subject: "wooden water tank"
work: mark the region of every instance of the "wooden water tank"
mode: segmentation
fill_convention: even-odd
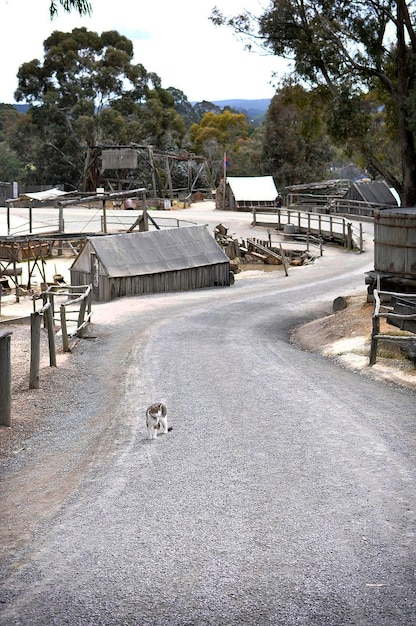
[[[416,208],[395,208],[375,211],[374,216],[374,266],[376,271],[395,275],[406,278],[416,278]]]

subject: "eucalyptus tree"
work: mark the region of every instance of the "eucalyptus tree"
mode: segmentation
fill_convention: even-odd
[[[178,145],[185,132],[182,120],[175,110],[173,97],[161,87],[161,81],[157,74],[148,72],[143,65],[133,63],[133,44],[129,39],[115,31],[108,31],[101,34],[77,27],[70,33],[55,31],[44,43],[44,62],[35,59],[22,65],[18,72],[18,88],[15,93],[15,101],[29,103],[31,119],[43,148],[43,154],[30,155],[36,167],[44,170],[46,160],[53,178],[50,182],[56,182],[58,163],[62,182],[69,182],[78,187],[83,176],[86,156],[90,147],[106,143],[111,145],[146,142],[164,148],[166,142],[176,141]]]
[[[329,169],[335,153],[327,134],[326,117],[325,113],[326,103],[319,89],[310,92],[298,85],[292,85],[288,84],[274,96],[267,111],[264,123],[262,159],[262,168],[265,173],[273,176],[279,189],[291,185],[325,179],[329,176]]]
[[[401,195],[403,204],[411,206],[416,204],[416,151],[415,144],[416,122],[416,39],[414,1],[402,0],[272,0],[262,15],[258,16],[245,12],[235,17],[226,17],[216,8],[211,16],[214,23],[229,26],[241,35],[249,36],[252,42],[278,56],[292,59],[294,71],[299,79],[314,86],[324,85],[331,98],[334,135],[337,140],[354,144],[372,168],[381,174]],[[379,105],[384,111],[385,131],[399,148],[399,177],[390,167],[383,154],[372,151],[371,134],[373,127],[366,100],[369,92],[378,93]]]
[[[234,113],[229,110],[224,110],[220,113],[216,113],[212,111],[207,112],[202,118],[199,124],[193,124],[190,128],[189,133],[193,148],[196,153],[206,157],[214,179],[218,182],[223,170],[224,153],[231,159],[231,154],[235,153],[239,148],[240,142],[247,139],[248,135],[249,125],[246,116],[241,113]]]
[[[173,98],[174,103],[174,107],[177,113],[183,118],[185,125],[187,129],[194,123],[198,123],[200,120],[194,106],[188,99],[184,92],[180,90],[173,87],[168,87],[167,91]]]
[[[58,4],[65,12],[70,12],[73,10],[79,13],[80,16],[86,15],[90,15],[92,11],[92,7],[91,3],[87,0],[50,0],[49,10],[51,18],[55,17],[58,14],[59,10]]]

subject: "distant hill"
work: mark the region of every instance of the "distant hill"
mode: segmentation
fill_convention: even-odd
[[[249,120],[255,120],[260,121],[264,116],[270,104],[271,100],[269,99],[256,99],[252,100],[238,99],[227,99],[229,100],[211,101],[214,104],[222,108],[226,107],[230,107],[245,114]],[[20,112],[26,113],[29,107],[27,104],[13,104],[14,108]],[[191,103],[195,105],[195,102]]]
[[[228,106],[241,112],[246,114],[247,118],[250,120],[261,120],[264,116],[270,104],[271,100],[269,99],[257,99],[253,100],[237,99],[228,99],[230,100],[213,101],[214,104],[222,108]]]
[[[29,105],[27,104],[17,104],[15,102],[12,106],[19,112],[24,113],[26,113],[29,108]]]
[[[221,107],[229,106],[236,109],[241,110],[245,110],[254,109],[260,111],[264,113],[268,108],[270,104],[271,99],[256,99],[252,100],[240,99],[229,99],[227,100],[213,101],[213,103]]]

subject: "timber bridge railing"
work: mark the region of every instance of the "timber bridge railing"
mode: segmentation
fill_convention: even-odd
[[[298,235],[312,235],[321,238],[325,241],[331,241],[341,245],[350,250],[358,248],[361,253],[364,245],[362,224],[358,223],[358,228],[350,222],[344,217],[335,215],[311,212],[279,207],[272,209],[265,209],[261,207],[252,207],[252,213],[253,219],[252,224],[255,226],[262,226],[273,227],[277,230],[294,238]]]

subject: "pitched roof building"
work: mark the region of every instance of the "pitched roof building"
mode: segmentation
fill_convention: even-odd
[[[204,225],[161,230],[89,237],[70,269],[71,285],[93,284],[93,300],[98,301],[108,301],[120,296],[193,289],[217,286],[229,286],[231,281],[229,259]]]

